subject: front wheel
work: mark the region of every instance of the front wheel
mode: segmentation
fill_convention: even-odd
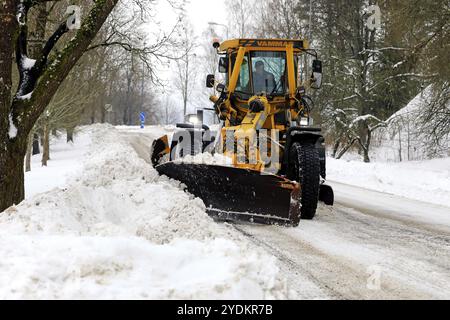
[[[291,147],[289,157],[288,178],[299,182],[301,189],[301,219],[313,219],[315,215],[319,198],[320,180],[320,172],[321,170],[320,165],[319,152],[313,143],[302,142],[304,143],[294,142]]]

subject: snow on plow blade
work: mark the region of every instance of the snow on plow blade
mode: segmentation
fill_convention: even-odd
[[[189,192],[203,200],[207,208],[207,213],[217,219],[222,220],[241,220],[259,223],[288,225],[297,226],[300,219],[300,188],[298,184],[279,176],[261,173],[257,171],[217,165],[168,162],[155,167],[158,172],[185,184]]]

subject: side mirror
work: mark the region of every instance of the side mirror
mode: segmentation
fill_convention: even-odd
[[[221,93],[223,93],[226,89],[225,85],[220,83],[216,86],[216,90]]]
[[[206,83],[206,87],[208,88],[212,88],[214,87],[215,77],[213,74],[209,74],[208,76],[207,74]]]
[[[318,60],[313,60],[312,70],[311,83],[311,88],[315,89],[319,89],[321,87],[322,83],[322,61]]]
[[[219,60],[219,65],[218,69],[219,73],[227,73],[228,71],[228,61],[227,57],[220,57]]]

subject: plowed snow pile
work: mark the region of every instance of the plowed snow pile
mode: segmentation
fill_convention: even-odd
[[[275,258],[256,248],[227,225],[214,223],[206,214],[203,202],[185,193],[177,182],[158,176],[155,170],[138,156],[129,144],[125,142],[114,127],[102,125],[86,127],[81,134],[91,136],[91,141],[80,173],[69,181],[66,187],[39,194],[0,214],[0,299],[21,298],[104,299],[109,298],[182,298],[233,299],[288,298],[285,283],[280,277]]]
[[[421,201],[450,207],[450,158],[444,158],[428,160],[400,162],[401,163],[381,163],[383,162],[366,163],[359,161],[349,161],[327,158],[327,178],[330,180],[357,186]]]

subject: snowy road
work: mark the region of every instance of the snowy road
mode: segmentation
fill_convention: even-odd
[[[442,224],[421,223],[414,216],[409,217],[405,212],[415,212],[402,198],[388,196],[392,201],[398,200],[396,208],[382,209],[382,200],[386,195],[364,190],[365,202],[361,199],[350,201],[344,197],[340,198],[349,188],[334,184],[338,203],[332,208],[320,207],[316,220],[310,221],[303,220],[298,228],[287,228],[271,226],[238,225],[237,228],[277,257],[287,273],[294,288],[304,298],[320,298],[324,296],[352,299],[393,299],[446,298],[450,297],[450,234]],[[303,278],[309,281],[304,292]],[[439,208],[441,213],[448,212],[447,208]],[[403,211],[401,206],[402,202],[406,204]]]
[[[336,194],[336,204],[333,208],[321,206],[316,217],[313,221],[302,220],[298,228],[241,224],[235,224],[233,227],[250,239],[253,243],[277,257],[283,275],[288,278],[289,288],[297,292],[299,298],[389,299],[450,298],[450,208],[426,203],[335,182],[331,182]],[[158,132],[136,132],[122,131],[123,134],[140,156],[148,162],[150,141],[158,136]]]

